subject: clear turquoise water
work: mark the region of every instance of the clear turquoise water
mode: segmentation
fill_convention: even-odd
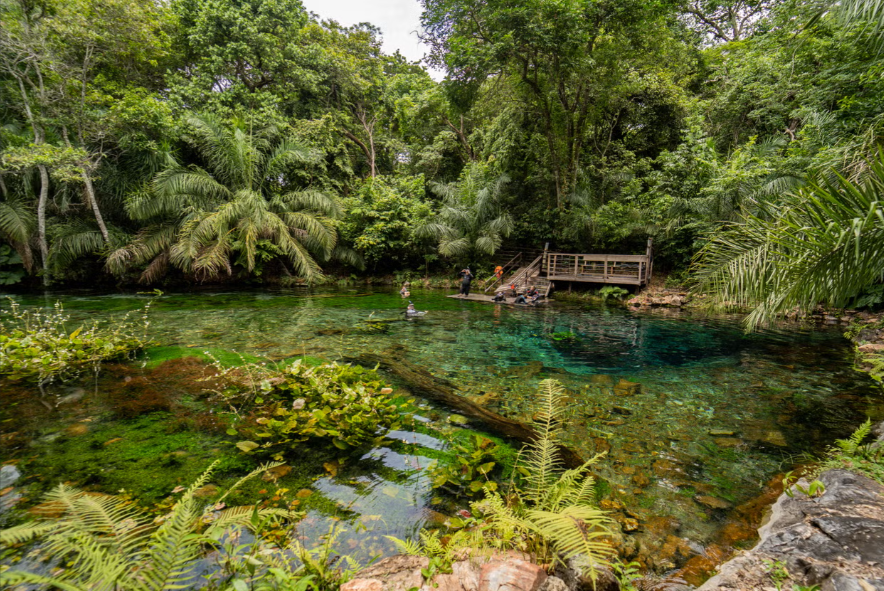
[[[392,347],[404,347],[405,359],[455,383],[468,396],[507,416],[530,421],[540,379],[557,378],[569,389],[566,443],[585,455],[608,450],[599,472],[611,484],[611,492],[642,522],[669,515],[679,522],[667,531],[701,545],[713,539],[730,518],[727,510],[712,509],[694,499],[700,494],[715,497],[734,507],[752,497],[771,476],[792,466],[800,453],[818,453],[834,439],[847,434],[867,416],[884,418],[881,390],[852,368],[852,352],[837,328],[787,326],[746,336],[736,319],[665,310],[633,311],[618,307],[589,307],[556,303],[535,308],[499,306],[447,298],[440,291],[415,292],[410,299],[428,315],[411,321],[403,317],[405,303],[394,290],[372,288],[171,293],[156,298],[129,294],[71,293],[14,297],[25,306],[49,306],[60,300],[73,320],[102,319],[153,302],[151,336],[162,345],[229,349],[274,359],[306,354],[333,360],[356,358],[363,352],[381,353]],[[313,482],[313,491],[335,504],[352,523],[360,515],[366,528],[343,537],[344,550],[392,550],[380,535],[410,536],[425,522],[443,519],[430,508],[431,490],[424,470],[433,447],[443,447],[454,429],[443,410],[426,406],[431,430],[417,433],[406,427],[394,438],[411,444],[381,447],[333,476],[325,475]],[[314,508],[300,530],[308,538],[328,530],[330,510]],[[44,431],[74,419],[61,410],[42,418]],[[630,394],[614,387],[622,380],[640,384],[640,392]],[[366,320],[390,320],[379,330]]]

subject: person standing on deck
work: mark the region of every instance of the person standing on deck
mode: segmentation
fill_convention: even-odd
[[[463,278],[459,296],[463,297],[467,297],[469,294],[472,279],[474,277],[469,268],[467,267],[460,272],[460,276]]]

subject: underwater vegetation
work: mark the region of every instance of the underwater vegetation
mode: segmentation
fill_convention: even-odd
[[[282,367],[253,364],[246,364],[240,367],[223,369],[216,379],[224,383],[219,394],[230,411],[232,421],[228,433],[252,438],[236,443],[243,452],[274,451],[274,459],[283,458],[280,449],[310,440],[326,440],[341,450],[377,445],[387,431],[398,427],[400,412],[389,396],[392,392],[374,371],[355,366],[330,363],[311,367],[298,359]]]

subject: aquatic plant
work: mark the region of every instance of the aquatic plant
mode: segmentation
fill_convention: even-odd
[[[599,290],[598,294],[601,298],[603,302],[607,302],[608,298],[613,298],[619,301],[625,296],[629,294],[629,291],[623,288],[616,286],[609,286],[604,287]]]
[[[577,468],[565,470],[558,449],[558,435],[564,410],[562,385],[554,380],[541,381],[542,402],[535,425],[537,438],[523,449],[516,463],[516,472],[522,475],[522,481],[512,479],[505,495],[486,487],[484,499],[471,503],[472,515],[455,523],[463,528],[448,537],[447,544],[442,544],[437,532],[421,531],[420,542],[392,539],[402,552],[453,559],[466,550],[515,549],[532,553],[542,562],[563,561],[582,553],[588,558],[588,575],[595,580],[595,566],[607,565],[615,552],[606,539],[610,534],[610,518],[595,506],[595,482],[589,470],[603,454],[595,456]]]
[[[550,338],[554,341],[575,341],[579,338],[575,333],[568,331],[563,332],[555,332],[550,334]]]
[[[293,521],[302,515],[282,509],[259,509],[255,507],[224,508],[224,498],[245,482],[280,463],[267,463],[241,479],[213,504],[204,508],[194,493],[209,480],[216,462],[187,489],[169,513],[157,519],[144,513],[129,501],[115,496],[83,492],[62,484],[48,494],[39,509],[48,518],[6,529],[0,535],[0,545],[9,546],[40,539],[44,554],[63,562],[60,571],[45,575],[16,569],[5,570],[0,576],[5,589],[19,584],[31,584],[70,590],[81,589],[127,591],[157,591],[186,588],[198,574],[195,567],[206,548],[217,545],[222,537],[234,527],[248,528],[257,534],[267,520]]]
[[[102,361],[129,358],[135,352],[148,345],[147,331],[150,324],[148,317],[150,302],[140,312],[140,321],[130,313],[106,326],[99,326],[96,322],[89,326],[81,326],[72,331],[67,326],[70,320],[59,302],[51,312],[21,310],[17,302],[9,298],[10,309],[0,311],[0,375],[13,380],[34,380],[41,386],[54,379],[69,379],[88,369],[97,372]]]
[[[305,591],[309,589],[316,591],[334,591],[351,578],[361,566],[351,557],[338,553],[337,540],[342,530],[333,525],[323,538],[323,542],[309,549],[296,539],[281,547],[266,547],[259,543],[240,543],[240,536],[234,535],[224,540],[218,549],[220,556],[219,563],[224,567],[219,574],[220,581],[210,580],[207,589],[222,589],[226,591]],[[300,560],[293,560],[295,556]]]
[[[385,432],[398,426],[400,411],[390,397],[392,389],[387,388],[376,372],[359,366],[333,363],[311,366],[296,360],[291,364],[280,367],[252,364],[237,368],[223,370],[226,387],[221,393],[237,420],[229,432],[250,438],[236,445],[245,452],[274,450],[276,459],[282,459],[282,449],[308,440],[324,440],[343,450],[374,444],[381,440]]]
[[[497,490],[497,482],[491,479],[491,474],[498,468],[497,455],[499,446],[489,439],[478,435],[473,435],[467,444],[453,444],[449,451],[455,454],[454,461],[440,464],[437,460],[428,467],[434,489],[442,489],[456,496],[466,496],[470,497],[482,493],[485,488],[492,491]]]

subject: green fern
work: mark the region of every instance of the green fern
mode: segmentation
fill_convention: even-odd
[[[862,450],[862,442],[867,438],[871,431],[872,427],[871,419],[867,419],[860,427],[855,430],[853,434],[846,439],[840,439],[835,442],[838,449],[843,453],[852,457],[858,455]]]
[[[129,501],[108,495],[88,493],[63,485],[48,493],[40,509],[47,519],[10,528],[0,532],[0,544],[7,546],[42,539],[46,555],[63,560],[66,567],[60,574],[46,576],[12,569],[0,574],[0,583],[5,589],[23,583],[68,590],[113,591],[165,591],[191,587],[194,564],[207,547],[215,545],[225,531],[234,526],[250,528],[265,520],[292,520],[299,515],[284,510],[243,507],[228,509],[215,516],[212,507],[204,509],[193,494],[207,482],[216,466],[216,462],[186,490],[170,513],[161,518],[158,525]],[[271,463],[261,467],[236,483],[235,488],[247,480],[281,463]]]
[[[559,454],[557,437],[562,420],[564,387],[556,380],[544,380],[541,384],[541,405],[535,425],[537,438],[522,449],[516,461],[516,471],[524,475],[524,484],[520,486],[514,481],[510,483],[510,492],[505,496],[486,487],[484,498],[471,504],[473,514],[482,517],[466,519],[462,529],[449,536],[447,544],[442,545],[437,532],[422,531],[420,544],[395,540],[399,549],[409,553],[450,559],[466,548],[485,551],[515,549],[533,554],[541,561],[565,560],[578,554],[586,555],[590,566],[587,574],[595,581],[596,567],[610,564],[614,551],[607,539],[610,535],[611,518],[595,507],[595,482],[589,470],[604,454],[599,454],[577,468],[566,470]]]

